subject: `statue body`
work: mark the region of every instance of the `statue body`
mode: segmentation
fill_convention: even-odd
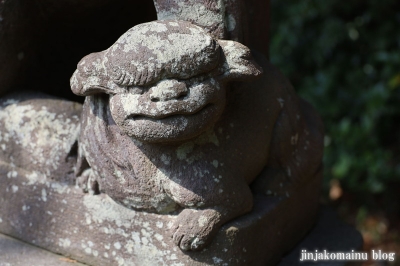
[[[129,208],[146,212],[165,213],[180,211],[171,232],[175,242],[182,250],[199,250],[209,243],[221,226],[229,220],[251,211],[255,194],[289,196],[293,189],[313,178],[321,166],[322,148],[322,124],[309,105],[296,96],[291,86],[279,72],[260,56],[253,58],[249,49],[237,42],[217,40],[199,27],[184,21],[156,21],[134,27],[125,34],[112,46],[103,52],[92,54],[82,59],[71,80],[72,89],[76,94],[86,96],[82,117],[77,170],[78,181],[85,190],[105,193],[117,202]],[[158,47],[144,46],[147,40],[171,43]],[[187,48],[173,45],[183,40],[191,43]]]

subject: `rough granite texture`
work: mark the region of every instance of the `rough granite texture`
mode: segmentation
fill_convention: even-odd
[[[80,104],[63,100],[39,93],[14,93],[0,99],[0,161],[9,163],[12,167],[23,169],[28,173],[32,183],[41,178],[56,178],[59,176],[63,177],[66,172],[73,172],[74,164],[76,160],[77,146],[77,141],[80,129],[79,120],[82,108]],[[7,173],[7,177],[10,178],[17,173],[11,172]],[[12,189],[17,190],[18,186]]]

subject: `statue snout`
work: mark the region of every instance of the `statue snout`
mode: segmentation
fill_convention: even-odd
[[[186,84],[177,80],[173,80],[169,79],[170,80],[163,80],[159,82],[154,86],[150,89],[150,100],[153,102],[164,101],[175,100],[179,100],[183,98],[188,94],[188,90]]]

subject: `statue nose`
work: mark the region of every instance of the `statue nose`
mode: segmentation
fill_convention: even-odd
[[[174,100],[179,100],[183,98],[187,95],[188,91],[188,90],[185,83],[184,82],[180,82],[176,80],[163,80],[159,82],[155,86],[151,88],[150,97],[151,101],[154,102],[162,101],[166,101],[176,99]]]

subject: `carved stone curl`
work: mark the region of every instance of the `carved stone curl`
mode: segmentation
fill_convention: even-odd
[[[319,178],[322,154],[322,124],[310,106],[296,96],[290,84],[267,61],[238,42],[215,39],[201,27],[182,21],[166,20],[146,23],[133,27],[123,35],[107,50],[83,57],[71,79],[71,87],[74,93],[86,97],[83,109],[76,174],[80,185],[85,191],[105,193],[115,201],[130,209],[163,214],[178,214],[170,228],[174,242],[183,250],[201,250],[209,243],[223,224],[252,210],[253,198],[289,197],[303,186]]]

